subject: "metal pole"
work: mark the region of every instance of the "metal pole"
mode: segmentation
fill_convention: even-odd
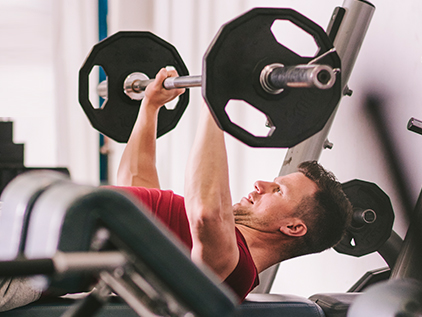
[[[342,7],[336,9],[332,17],[328,31],[329,35],[334,33],[334,46],[341,60],[342,66],[341,72],[342,86],[344,94],[348,94],[348,90],[347,84],[357,57],[365,36],[374,12],[375,8],[372,4],[367,1],[353,0],[345,0]],[[334,111],[323,129],[319,132],[306,140],[291,148],[287,152],[279,174],[280,176],[295,172],[298,166],[302,162],[312,160],[318,160],[323,149],[333,146],[326,140],[331,127],[338,107]],[[253,291],[257,293],[269,293],[276,275],[279,265],[277,264],[270,268],[260,274],[260,285]]]

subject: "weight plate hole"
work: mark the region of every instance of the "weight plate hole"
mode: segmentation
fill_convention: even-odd
[[[275,129],[275,128],[267,116],[262,112],[251,105],[245,101],[232,99],[227,103],[225,110],[231,122],[241,127],[248,132],[256,137],[266,137],[271,136]]]
[[[350,245],[353,247],[356,247],[356,242],[354,238],[353,237],[350,241]]]
[[[89,83],[88,81],[89,89],[89,99],[94,109],[103,108],[106,102],[107,90],[107,76],[104,69],[100,65],[95,65],[91,70],[89,74]],[[101,78],[102,83],[99,84]]]
[[[271,31],[277,42],[294,52],[298,55],[302,57],[315,57],[319,49],[318,45],[315,41],[314,37],[295,24],[288,20],[282,20],[276,19],[273,23],[271,27]]]
[[[176,98],[169,102],[164,105],[167,110],[171,110],[175,109],[175,106],[176,108],[178,101],[179,103],[179,97],[176,97]]]

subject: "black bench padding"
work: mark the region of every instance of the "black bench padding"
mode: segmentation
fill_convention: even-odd
[[[254,294],[249,294],[245,302],[237,308],[234,316],[239,317],[276,317],[280,316],[287,317],[325,317],[324,313],[320,307],[310,300],[303,297],[292,295],[266,294]]]
[[[0,313],[0,316],[9,317],[60,317],[65,312],[69,310],[75,302],[73,299],[60,298],[53,300],[41,301],[30,304],[26,306],[11,310],[6,312]],[[106,304],[96,316],[97,317],[116,317],[120,316],[129,317],[136,317],[138,316],[127,304],[117,301],[113,301]]]
[[[250,294],[247,299],[243,304],[239,305],[233,315],[233,317],[276,317],[280,316],[287,317],[323,317],[325,316],[321,308],[310,300],[298,296],[290,295],[262,294]],[[73,299],[60,298],[48,301],[41,301],[0,314],[0,316],[11,317],[58,317],[71,308],[75,302]],[[104,306],[96,316],[101,317],[135,317],[137,315],[129,306],[115,298]]]
[[[347,317],[347,312],[351,304],[361,293],[328,293],[326,294],[318,294],[312,295],[309,299],[316,303],[317,305],[321,307],[327,317]]]

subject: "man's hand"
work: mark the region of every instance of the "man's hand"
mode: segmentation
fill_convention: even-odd
[[[140,186],[150,188],[160,188],[157,170],[156,169],[156,144],[157,124],[159,109],[166,103],[172,100],[185,91],[185,89],[174,89],[168,90],[163,87],[163,81],[168,77],[176,77],[178,73],[174,70],[168,70],[163,68],[158,73],[154,81],[148,85],[145,94],[137,119],[121,159],[118,171],[117,180],[117,184],[123,186]]]
[[[165,89],[163,85],[164,80],[169,77],[178,77],[177,71],[172,69],[170,70],[163,68],[157,73],[155,81],[148,85],[145,91],[145,96],[143,102],[142,107],[154,107],[157,109],[174,99],[181,94],[184,93],[185,89]]]

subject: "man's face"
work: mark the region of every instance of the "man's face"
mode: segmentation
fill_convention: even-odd
[[[285,220],[293,216],[295,210],[303,198],[311,196],[317,191],[317,185],[302,173],[298,172],[275,178],[273,182],[258,181],[254,184],[255,190],[246,197],[243,197],[240,202],[234,205],[233,209],[235,217],[235,222],[261,231],[270,232],[277,232]]]

